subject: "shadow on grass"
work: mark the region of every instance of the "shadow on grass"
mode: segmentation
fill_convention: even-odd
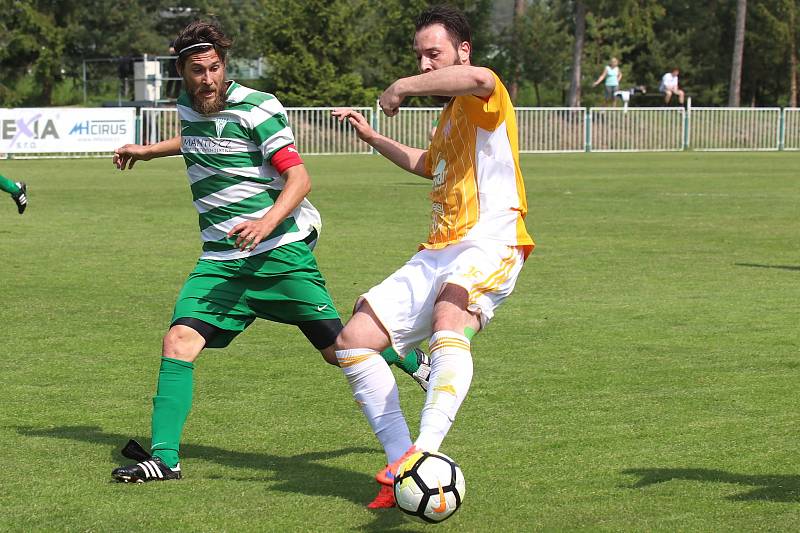
[[[357,447],[287,456],[229,450],[217,447],[194,444],[181,444],[181,456],[185,459],[197,458],[230,467],[266,472],[266,476],[223,477],[216,475],[205,478],[241,481],[276,481],[270,490],[317,496],[342,498],[363,506],[375,496],[378,487],[372,476],[320,463],[324,461],[351,454],[376,452],[373,448]],[[63,439],[91,443],[107,449],[112,465],[132,463],[121,455],[120,450],[130,437],[121,434],[105,432],[98,426],[85,425],[42,428],[21,426],[16,428],[17,432],[25,436]],[[373,510],[374,520],[364,528],[370,531],[390,531],[406,522],[404,515],[397,510]],[[140,442],[149,442],[145,437],[132,437]]]
[[[655,468],[651,469],[635,469],[623,470],[623,474],[639,476],[641,478],[630,488],[639,488],[675,480],[724,483],[754,487],[754,489],[726,498],[732,501],[761,501],[784,502],[800,502],[800,475],[759,475],[737,474],[719,470],[684,468]]]
[[[787,270],[794,271],[800,271],[800,266],[782,265],[767,265],[763,264],[743,263],[735,263],[735,266],[749,267],[754,268],[777,269]]]

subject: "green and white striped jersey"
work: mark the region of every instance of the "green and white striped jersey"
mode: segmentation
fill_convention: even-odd
[[[194,204],[199,214],[199,223],[203,245],[202,259],[223,260],[236,259],[262,253],[288,243],[304,239],[315,229],[319,231],[321,224],[320,215],[307,198],[269,235],[251,251],[242,251],[234,247],[235,238],[227,238],[227,232],[241,222],[260,219],[273,205],[284,186],[284,180],[270,162],[273,155],[282,148],[294,143],[294,136],[288,124],[285,109],[273,95],[253,90],[231,81],[227,91],[227,108],[217,114],[202,115],[192,109],[189,98],[184,91],[178,100],[177,107],[181,122],[182,154],[185,160]]]

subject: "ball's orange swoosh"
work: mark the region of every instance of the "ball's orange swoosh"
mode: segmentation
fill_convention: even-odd
[[[446,511],[447,507],[447,503],[445,499],[444,494],[442,487],[440,483],[438,483],[439,489],[439,493],[440,501],[439,505],[435,508],[433,510],[434,513],[442,513]]]

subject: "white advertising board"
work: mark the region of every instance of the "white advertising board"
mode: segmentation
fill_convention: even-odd
[[[14,109],[0,109],[0,153],[14,154],[35,153],[106,152],[110,152],[123,144],[135,142],[136,126],[136,108],[16,108]]]

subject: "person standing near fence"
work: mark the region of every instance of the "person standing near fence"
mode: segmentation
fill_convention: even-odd
[[[449,6],[435,6],[421,13],[416,21],[413,45],[421,74],[396,80],[382,93],[379,103],[386,116],[394,116],[408,96],[438,96],[449,97],[427,150],[413,148],[377,133],[360,113],[348,108],[336,109],[332,115],[341,121],[348,121],[360,138],[400,168],[432,181],[432,209],[429,238],[406,264],[358,299],[356,311],[336,340],[336,356],[356,399],[386,453],[387,465],[375,475],[381,489],[368,508],[394,507],[395,502],[391,483],[402,461],[417,449],[437,452],[469,390],[473,372],[471,338],[488,325],[499,305],[511,294],[524,262],[535,246],[523,222],[527,212],[525,189],[520,167],[515,112],[506,88],[492,70],[471,65],[472,44],[470,27],[462,11]],[[392,373],[378,353],[392,345],[402,354],[427,337],[431,352],[431,372],[426,400],[421,414],[420,431],[414,444],[400,406],[398,388]]]
[[[612,57],[609,64],[604,67],[603,71],[596,81],[593,83],[593,87],[595,87],[605,80],[604,89],[604,97],[607,104],[610,103],[615,107],[617,102],[616,101],[615,94],[619,87],[623,75],[619,67],[619,63],[617,57]]]
[[[319,213],[305,197],[310,190],[310,178],[294,142],[283,105],[274,97],[225,79],[225,59],[232,41],[215,25],[197,20],[186,27],[176,39],[177,65],[185,90],[177,101],[182,135],[151,145],[125,145],[116,150],[112,163],[121,170],[132,167],[136,161],[183,154],[195,206],[199,215],[203,253],[180,291],[168,332],[164,335],[156,395],[153,399],[151,448],[149,452],[133,440],[124,447],[122,455],[139,462],[114,469],[111,476],[120,482],[142,482],[180,479],[179,448],[182,431],[192,404],[195,361],[205,348],[224,348],[257,318],[296,326],[329,364],[338,365],[333,343],[343,326],[312,252],[321,223]],[[415,348],[398,364],[408,373],[424,371],[417,381],[426,388],[427,364]],[[385,357],[399,359],[394,350],[387,350]]]
[[[25,182],[16,182],[0,175],[0,190],[10,194],[16,205],[20,215],[23,214],[27,207],[28,202],[27,195],[27,186]]]

